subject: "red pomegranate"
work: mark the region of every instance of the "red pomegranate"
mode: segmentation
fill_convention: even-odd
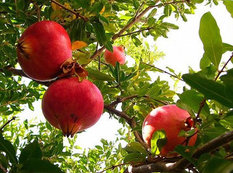
[[[62,131],[65,136],[73,136],[76,132],[81,131],[90,127],[96,123],[99,119],[103,111],[104,104],[102,95],[98,88],[90,81],[85,79],[80,82],[77,77],[66,78],[60,79],[51,84],[48,89],[45,93],[42,100],[42,110],[45,117],[51,125],[57,128],[62,130]]]
[[[151,144],[151,139],[154,133],[155,132],[159,130],[164,130],[166,133],[167,142],[162,148],[160,154],[163,156],[169,155],[169,152],[173,151],[176,146],[179,145],[185,145],[186,138],[184,137],[178,136],[181,130],[187,131],[190,130],[193,125],[193,121],[192,121],[188,112],[180,108],[175,105],[168,105],[160,107],[159,107],[150,112],[145,119],[143,123],[142,129],[142,133],[144,141],[150,146]],[[197,134],[196,134],[190,138],[187,145],[192,146],[195,144],[197,138]]]
[[[45,81],[50,80],[56,77],[59,71],[60,67],[67,59],[72,57],[71,41],[65,29],[59,24],[55,22],[51,21],[42,21],[34,24],[28,27],[22,35],[18,42],[17,51],[18,61],[23,71],[31,78],[36,80]]]
[[[125,64],[126,58],[125,59],[124,47],[120,46],[113,46],[113,52],[111,52],[108,50],[106,50],[104,54],[105,60],[108,63],[113,65],[114,66],[115,66],[117,61],[118,62],[121,64]]]

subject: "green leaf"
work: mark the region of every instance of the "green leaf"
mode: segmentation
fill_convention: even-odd
[[[34,141],[26,146],[21,152],[21,154],[19,158],[19,162],[22,163],[26,162],[26,161],[31,159],[33,158],[37,159],[41,159],[42,157],[42,152],[39,145],[37,140],[34,140]]]
[[[194,90],[188,90],[186,91],[185,91],[181,94],[179,96],[180,100],[178,100],[177,105],[187,110],[192,110],[196,112],[197,113],[199,109],[201,101],[204,99],[204,96],[196,91]],[[203,115],[208,116],[210,112],[209,113],[209,108],[207,104],[206,103],[202,110],[201,115]]]
[[[210,59],[207,57],[206,53],[204,53],[203,56],[200,61],[200,69],[202,69],[202,70],[209,66],[211,63]]]
[[[229,161],[225,159],[221,158],[213,157],[215,158],[209,158],[207,163],[205,167],[201,172],[204,173],[228,173],[232,171],[233,169],[233,165],[232,161]]]
[[[82,19],[78,19],[80,20],[73,20],[70,24],[67,29],[68,32],[72,42],[76,41],[79,40],[77,41],[82,41],[87,42],[87,34],[85,30],[86,26],[85,20],[84,22]]]
[[[124,159],[124,163],[132,163],[143,162],[147,159],[146,158],[147,155],[136,152],[135,153],[131,153],[127,155],[126,156]]]
[[[116,62],[116,64],[113,74],[115,78],[118,83],[120,82],[120,66],[119,62]]]
[[[228,51],[233,51],[233,46],[227,43],[223,43],[223,53],[224,53]]]
[[[63,171],[62,171],[56,166],[51,163],[47,160],[42,160],[33,158],[29,160],[28,160],[24,163],[22,168],[20,172],[21,173],[63,173]]]
[[[91,79],[103,81],[113,81],[114,79],[114,78],[108,75],[97,70],[94,70],[90,68],[86,68],[86,69],[88,72],[88,77],[92,78]]]
[[[4,138],[0,132],[0,151],[1,151],[5,152],[8,158],[10,159],[11,163],[15,164],[19,161],[17,161],[15,148],[13,146],[10,141],[4,139]]]
[[[220,33],[220,31],[216,22],[214,18],[209,11],[202,16],[200,23],[199,34],[204,46],[204,50],[206,55],[215,66],[218,67],[219,63],[220,63],[223,51],[222,39]]]
[[[225,93],[225,86],[212,80],[209,80],[200,76],[199,74],[186,74],[182,76],[182,77],[187,84],[196,89],[207,97],[207,99],[213,99],[224,105],[229,107],[233,107],[233,100],[228,98]]]
[[[219,121],[221,125],[228,129],[231,129],[232,131],[233,127],[233,122],[232,124],[233,120],[233,116],[229,116],[225,117],[224,119],[222,119]]]
[[[166,132],[163,130],[157,130],[159,131],[155,131],[153,134],[151,141],[151,153],[155,155],[161,154],[160,153],[160,152],[162,148],[166,143],[167,141],[166,136]]]
[[[168,6],[167,4],[164,8],[164,13],[166,16],[170,16],[172,12],[172,9],[170,3]]]
[[[98,18],[95,18],[91,23],[94,29],[94,31],[96,35],[96,37],[98,41],[100,44],[104,44],[107,40],[107,37],[106,37],[104,28],[102,24],[99,20]]]
[[[223,2],[226,7],[226,8],[231,15],[232,18],[233,16],[233,1],[231,0],[224,0]]]
[[[189,152],[185,152],[191,147],[179,145],[175,147],[175,151],[180,154],[184,158],[193,164],[194,164],[195,167],[196,165],[196,161],[192,158],[192,154],[189,149]]]
[[[139,39],[134,35],[131,36],[131,37],[135,45],[136,46],[140,46],[142,43],[140,39]]]
[[[147,155],[147,152],[143,146],[138,142],[132,142],[130,143],[126,146],[125,150],[130,153],[131,152],[139,152],[139,153]]]
[[[108,41],[103,45],[110,51],[113,52],[113,49],[112,42]]]
[[[147,18],[150,18],[154,16],[157,12],[157,8],[154,8],[150,13]]]

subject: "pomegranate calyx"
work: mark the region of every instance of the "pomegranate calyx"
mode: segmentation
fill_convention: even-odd
[[[24,44],[24,41],[23,40],[21,41],[17,44],[17,48],[18,54],[19,52],[22,56],[23,57],[27,59],[29,59],[29,56],[26,50],[26,48]]]
[[[191,117],[188,117],[185,121],[185,126],[190,129],[194,126],[194,122]]]
[[[78,64],[73,58],[71,58],[67,59],[60,67],[61,71],[61,74],[58,76],[59,78],[72,76],[74,75],[78,77],[83,79],[84,78],[87,76],[88,76],[88,72],[85,69],[85,68]]]

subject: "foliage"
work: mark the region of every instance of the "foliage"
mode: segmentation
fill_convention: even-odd
[[[233,168],[232,158],[233,146],[232,140],[233,120],[233,89],[233,69],[225,70],[228,63],[232,61],[232,55],[227,62],[223,62],[222,55],[233,50],[233,46],[223,42],[220,32],[220,26],[209,11],[201,17],[199,33],[204,49],[204,53],[200,63],[200,71],[196,72],[191,70],[188,74],[180,75],[175,74],[174,69],[168,68],[169,72],[154,66],[155,62],[164,55],[145,40],[149,38],[155,40],[160,37],[167,37],[167,33],[172,29],[179,29],[177,25],[167,22],[169,18],[173,17],[187,21],[187,14],[194,14],[194,10],[205,5],[216,5],[223,2],[215,0],[197,0],[177,1],[163,0],[159,1],[149,0],[81,0],[70,1],[66,0],[55,1],[39,0],[35,1],[19,0],[1,0],[0,8],[0,91],[0,173],[11,172],[33,173],[46,172],[127,172],[127,167],[131,165],[134,172],[139,170],[149,171],[148,165],[153,167],[155,172],[162,172],[190,170],[194,172],[230,172]],[[88,79],[95,83],[102,93],[105,104],[105,111],[109,113],[110,117],[117,119],[122,126],[119,130],[115,141],[101,140],[101,145],[96,145],[93,149],[83,150],[75,144],[78,134],[71,139],[64,138],[61,132],[53,127],[47,122],[37,122],[33,119],[28,119],[18,116],[27,107],[33,111],[33,103],[41,99],[49,83],[30,80],[19,68],[16,50],[17,41],[25,29],[32,24],[42,20],[52,20],[58,22],[67,30],[74,45],[73,58],[89,72]],[[166,140],[166,135],[161,131],[153,136],[153,146],[151,151],[141,138],[141,126],[144,119],[151,110],[165,104],[176,104],[190,112],[198,130],[198,141],[194,147],[178,146],[175,150],[182,157],[166,158],[160,158],[158,149]],[[124,45],[129,64],[112,66],[105,63],[102,53],[105,48],[111,51],[113,45]],[[168,82],[160,79],[160,77],[154,78],[151,74],[162,74],[171,75],[171,79],[186,83],[182,93],[177,93],[171,89]],[[233,0],[223,0],[226,9],[233,17]],[[188,138],[195,132],[191,131],[184,134]],[[164,163],[175,163],[169,167]],[[37,116],[35,111],[33,117]]]

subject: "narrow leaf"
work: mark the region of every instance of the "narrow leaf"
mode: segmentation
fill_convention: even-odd
[[[59,168],[48,161],[46,160],[35,159],[31,159],[29,160],[23,164],[23,166],[21,170],[22,173],[43,173],[41,172],[46,173],[62,173],[64,172],[59,169],[61,168]]]
[[[233,51],[233,46],[229,44],[225,43],[223,43],[223,53],[227,52],[228,51]]]
[[[232,18],[233,16],[233,1],[231,0],[224,0],[223,2],[226,7],[226,8],[231,15]]]
[[[231,98],[230,100],[225,94],[225,86],[212,80],[209,80],[202,77],[198,74],[186,74],[182,76],[182,77],[187,84],[196,89],[207,97],[207,99],[211,99],[215,100],[224,105],[229,107],[233,107],[233,103]]]
[[[4,139],[4,138],[0,132],[0,151],[1,151],[5,152],[8,158],[10,159],[11,163],[17,164],[16,163],[18,162],[16,156],[16,152],[13,146],[10,141]]]
[[[90,68],[85,69],[88,71],[88,77],[89,77],[96,80],[107,81],[113,81],[114,79],[114,78],[108,75],[97,70],[94,70]]]
[[[147,155],[136,152],[135,153],[131,153],[127,155],[124,159],[124,163],[133,163],[142,162],[146,160],[146,157]]]
[[[130,153],[131,152],[139,152],[139,153],[147,155],[147,152],[143,146],[138,142],[132,142],[130,143],[126,146],[125,150]]]
[[[219,63],[220,63],[223,51],[223,47],[222,40],[218,26],[214,18],[210,12],[206,12],[202,17],[200,22],[199,35],[203,43],[205,52],[206,55],[215,66],[218,67]]]
[[[166,143],[167,142],[166,135],[165,131],[163,130],[157,130],[159,131],[155,131],[152,137],[151,142],[151,150],[152,154],[156,155],[160,154],[160,152],[162,148]]]
[[[24,162],[33,158],[40,159],[42,158],[42,152],[39,145],[37,140],[34,141],[26,146],[21,152],[21,154],[19,160],[20,163],[24,163]]]
[[[103,44],[107,41],[107,37],[106,37],[104,28],[102,24],[99,20],[100,19],[96,19],[92,21],[92,26],[93,24],[94,31],[96,35],[96,37],[99,43]]]

